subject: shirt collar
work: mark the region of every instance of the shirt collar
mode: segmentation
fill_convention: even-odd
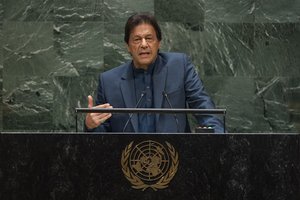
[[[156,61],[157,63],[157,57],[156,60],[148,66],[147,70],[142,69],[138,68],[135,68],[132,60],[131,64],[133,71],[134,75],[140,74],[145,72],[146,71],[150,74],[152,75],[155,67]]]

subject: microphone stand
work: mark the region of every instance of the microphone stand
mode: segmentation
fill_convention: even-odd
[[[164,90],[162,93],[165,98],[167,101],[167,102],[171,109],[173,109],[172,105],[170,101],[166,92]],[[179,124],[178,119],[176,114],[172,115],[174,116],[177,128],[177,132],[179,133]]]

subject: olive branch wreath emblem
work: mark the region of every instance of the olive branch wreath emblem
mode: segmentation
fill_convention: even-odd
[[[133,174],[130,170],[128,166],[129,162],[129,158],[133,143],[133,140],[129,145],[128,144],[122,152],[121,161],[122,170],[127,180],[132,184],[132,188],[136,189],[140,189],[143,191],[147,189],[148,188],[152,188],[155,192],[159,189],[163,189],[168,187],[169,182],[172,180],[176,173],[178,169],[179,162],[178,158],[178,154],[174,148],[170,143],[166,142],[172,161],[171,165],[167,173],[156,182],[156,183],[152,184],[148,184],[144,183],[141,179]]]

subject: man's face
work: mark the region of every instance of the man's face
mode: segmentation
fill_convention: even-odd
[[[134,28],[130,34],[129,41],[127,45],[127,50],[131,53],[135,67],[138,68],[147,69],[150,64],[153,63],[157,56],[158,50],[160,46],[160,41],[158,41],[155,30],[152,26],[153,25],[143,23],[143,24],[138,25]]]

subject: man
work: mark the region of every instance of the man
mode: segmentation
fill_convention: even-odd
[[[177,53],[160,53],[159,50],[162,37],[160,28],[154,16],[147,14],[137,14],[130,17],[127,22],[125,28],[125,35],[124,39],[126,43],[128,52],[132,55],[132,61],[126,63],[120,66],[103,73],[99,77],[99,84],[97,92],[96,106],[93,107],[93,98],[89,95],[88,100],[89,108],[157,108],[190,108],[211,109],[215,108],[214,104],[205,91],[201,81],[192,64],[185,54]],[[190,128],[187,120],[187,116],[183,114],[151,114],[143,113],[130,115],[126,114],[96,113],[90,113],[86,115],[85,124],[86,131],[105,132],[162,132],[166,133],[185,132],[190,132]],[[197,120],[201,126],[210,126],[217,132],[223,132],[223,125],[221,121],[214,116],[205,116],[197,115]]]

